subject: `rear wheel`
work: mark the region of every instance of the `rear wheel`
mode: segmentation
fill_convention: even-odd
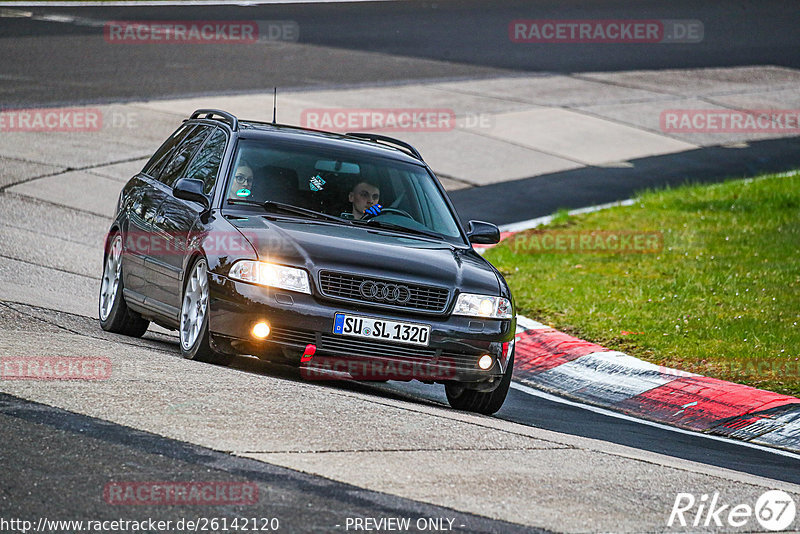
[[[484,392],[468,389],[461,384],[457,383],[451,383],[445,384],[445,389],[447,398],[450,405],[453,409],[475,412],[487,415],[495,414],[502,406],[506,398],[509,389],[513,371],[514,357],[512,353],[506,370],[499,385],[495,390],[488,392]]]
[[[227,366],[232,360],[234,356],[217,352],[212,349],[209,342],[208,311],[209,292],[208,287],[207,264],[204,259],[198,259],[192,264],[183,289],[179,332],[181,353],[184,358]]]
[[[98,311],[101,327],[106,331],[140,338],[148,328],[149,321],[143,318],[137,313],[129,309],[124,299],[122,269],[122,237],[119,233],[111,237],[109,249],[106,255],[100,290]]]

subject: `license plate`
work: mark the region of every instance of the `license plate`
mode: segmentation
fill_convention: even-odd
[[[430,325],[399,322],[340,313],[335,313],[335,319],[333,333],[338,334],[373,339],[377,341],[390,341],[424,346],[428,346],[430,337]]]

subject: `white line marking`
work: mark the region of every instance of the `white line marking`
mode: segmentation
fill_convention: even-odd
[[[500,226],[499,228],[501,232],[518,232],[534,228],[543,225],[548,224],[553,220],[553,215],[545,216]],[[628,206],[633,205],[638,201],[635,199],[625,199],[625,200],[608,203],[571,210],[567,213],[570,215],[575,215],[594,212],[618,206]],[[794,176],[800,173],[798,170],[775,174],[774,177],[779,178]],[[757,178],[749,178],[742,181],[745,183],[751,182]],[[709,187],[715,187],[723,185],[721,182],[714,184],[710,184]],[[770,175],[758,179],[770,178]]]
[[[28,11],[14,10],[0,9],[0,17],[5,18],[25,18],[30,17],[34,14]]]
[[[548,224],[553,220],[553,215],[545,216],[500,226],[499,228],[501,232],[518,232],[534,228],[543,225]],[[618,206],[629,206],[633,205],[638,201],[635,199],[625,199],[625,200],[597,205],[588,207],[575,209],[568,212],[569,215],[574,215],[590,213]],[[795,170],[777,174],[773,177],[782,178],[797,175],[800,171]],[[742,180],[746,183],[753,181],[755,178]],[[722,185],[720,182],[716,184],[710,184],[711,187]],[[771,176],[767,176],[763,178],[768,178]]]
[[[730,439],[720,436],[682,429],[638,418],[599,407],[569,400],[513,381],[511,387],[519,391],[551,401],[591,411],[600,414],[665,430],[727,443],[744,446],[758,450],[800,460],[800,455],[780,449],[755,444],[750,442]]]
[[[499,227],[501,232],[518,232],[534,228],[543,225],[548,224],[553,220],[554,215],[549,215],[515,223],[511,223]],[[636,203],[636,199],[627,199],[625,200],[571,210],[567,213],[570,215],[575,215],[589,213],[619,206],[629,206]]]

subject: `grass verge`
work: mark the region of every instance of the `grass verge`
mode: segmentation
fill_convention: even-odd
[[[694,185],[642,193],[635,204],[572,217],[561,211],[550,225],[515,235],[487,252],[485,257],[502,271],[512,288],[518,312],[571,334],[658,364],[800,397],[800,188],[800,173],[787,176],[769,175],[747,180],[733,180],[713,185]],[[627,245],[627,251],[608,252],[609,248]]]

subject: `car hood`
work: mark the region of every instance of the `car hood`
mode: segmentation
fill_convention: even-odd
[[[229,220],[251,243],[262,261],[304,267],[317,279],[318,272],[326,269],[444,287],[465,292],[499,295],[499,281],[492,266],[470,248],[457,247],[445,242],[414,237],[371,228],[323,223],[316,221],[283,219],[273,220],[260,215]]]

